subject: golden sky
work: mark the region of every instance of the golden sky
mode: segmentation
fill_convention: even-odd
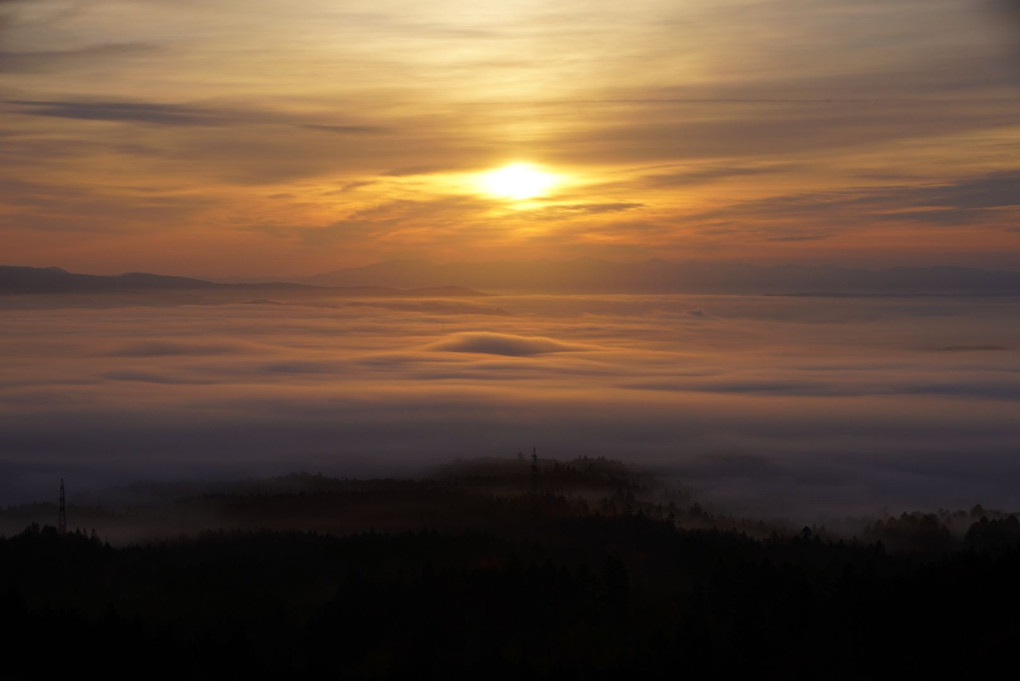
[[[418,257],[441,261],[579,257],[698,259],[773,262],[830,262],[869,266],[937,263],[1020,269],[1020,27],[1006,0],[633,0],[627,3],[586,0],[479,2],[475,0],[174,0],[0,0],[0,237],[4,264],[55,265],[96,273],[142,270],[203,276],[296,276],[395,257]],[[517,163],[546,174],[538,192],[492,187],[487,174]]]

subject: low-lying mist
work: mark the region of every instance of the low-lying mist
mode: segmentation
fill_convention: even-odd
[[[61,476],[79,496],[139,480],[155,481],[248,478],[307,470],[342,476],[415,476],[437,463],[463,458],[512,455],[535,446],[544,457],[604,456],[641,465],[687,489],[705,502],[738,514],[811,520],[889,509],[972,507],[976,502],[1009,510],[1020,507],[1016,446],[1020,439],[1020,314],[1013,298],[812,298],[660,295],[656,296],[510,296],[372,304],[344,299],[289,300],[284,297],[221,305],[50,307],[5,310],[0,336],[0,505],[51,499]]]

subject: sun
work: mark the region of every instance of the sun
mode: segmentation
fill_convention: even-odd
[[[486,172],[480,177],[480,185],[483,192],[493,197],[512,200],[525,200],[535,198],[546,194],[557,182],[556,176],[528,163],[519,162]]]

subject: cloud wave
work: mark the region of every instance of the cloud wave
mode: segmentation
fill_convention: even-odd
[[[585,346],[561,342],[550,338],[534,336],[524,336],[487,332],[456,333],[453,337],[431,345],[433,349],[450,352],[473,353],[520,357],[527,357],[554,353],[587,350]]]

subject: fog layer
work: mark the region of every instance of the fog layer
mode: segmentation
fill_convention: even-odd
[[[302,304],[281,300],[210,306],[7,309],[0,332],[0,504],[51,498],[61,476],[75,494],[89,494],[128,481],[244,477],[309,470],[342,475],[412,475],[454,457],[510,456],[534,446],[545,457],[608,456],[653,467],[710,504],[739,513],[812,517],[872,510],[981,504],[1020,508],[1018,445],[1020,438],[1020,300],[1001,298],[842,299],[723,296],[533,296],[487,298],[480,302],[416,301],[414,305],[377,307],[341,300]]]

